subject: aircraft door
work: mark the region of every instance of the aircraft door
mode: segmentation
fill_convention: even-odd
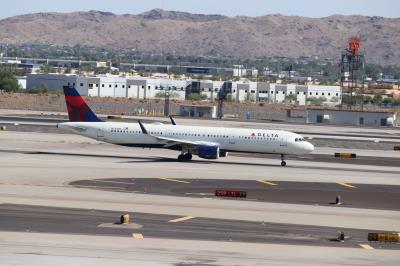
[[[97,129],[97,139],[100,140],[104,140],[105,139],[104,135],[104,131],[101,129]]]
[[[287,136],[284,135],[280,137],[280,147],[283,148],[287,148]]]

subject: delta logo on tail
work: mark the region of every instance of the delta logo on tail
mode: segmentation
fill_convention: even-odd
[[[63,86],[64,93],[66,102],[70,122],[104,122],[99,119],[96,115],[86,103],[84,99],[80,95],[74,87],[68,86]]]

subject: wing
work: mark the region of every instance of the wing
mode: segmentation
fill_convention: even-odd
[[[161,143],[164,143],[164,148],[173,147],[171,146],[180,145],[195,147],[203,145],[206,146],[218,146],[219,144],[214,142],[198,141],[194,141],[186,140],[171,138],[156,136],[152,136],[155,138]]]
[[[138,122],[140,126],[143,133],[154,138],[159,142],[162,144],[164,144],[164,148],[173,147],[171,146],[179,145],[183,146],[196,147],[201,145],[210,146],[218,146],[219,144],[214,142],[200,141],[195,141],[185,140],[173,138],[158,136],[154,136],[149,133],[140,120]]]

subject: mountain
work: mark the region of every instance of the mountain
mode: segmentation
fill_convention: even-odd
[[[255,17],[247,17],[243,16],[229,17],[218,15],[210,15],[196,14],[155,9],[142,14],[134,15],[129,14],[119,15],[107,12],[96,11],[65,13],[40,13],[17,16],[0,20],[0,43],[7,44],[30,44],[84,45],[102,47],[134,48],[146,52],[167,52],[179,54],[201,56],[223,56],[247,58],[256,58],[278,56],[291,57],[296,58],[301,57],[340,58],[341,51],[347,46],[347,39],[352,36],[361,36],[363,49],[365,50],[367,62],[387,65],[400,64],[400,18],[392,18],[357,16],[345,16],[337,15],[321,18],[310,18],[294,16],[270,15]]]

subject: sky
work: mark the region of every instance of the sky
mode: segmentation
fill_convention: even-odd
[[[295,15],[309,17],[323,17],[337,14],[348,15],[352,15],[356,14],[361,15],[391,17],[400,17],[400,0],[111,0],[6,0],[0,0],[2,8],[0,10],[0,19],[22,14],[42,12],[64,12],[96,10],[112,12],[118,14],[138,14],[156,8],[160,8],[169,10],[208,14],[220,14],[230,16],[244,15],[247,16],[258,16],[272,14]]]

